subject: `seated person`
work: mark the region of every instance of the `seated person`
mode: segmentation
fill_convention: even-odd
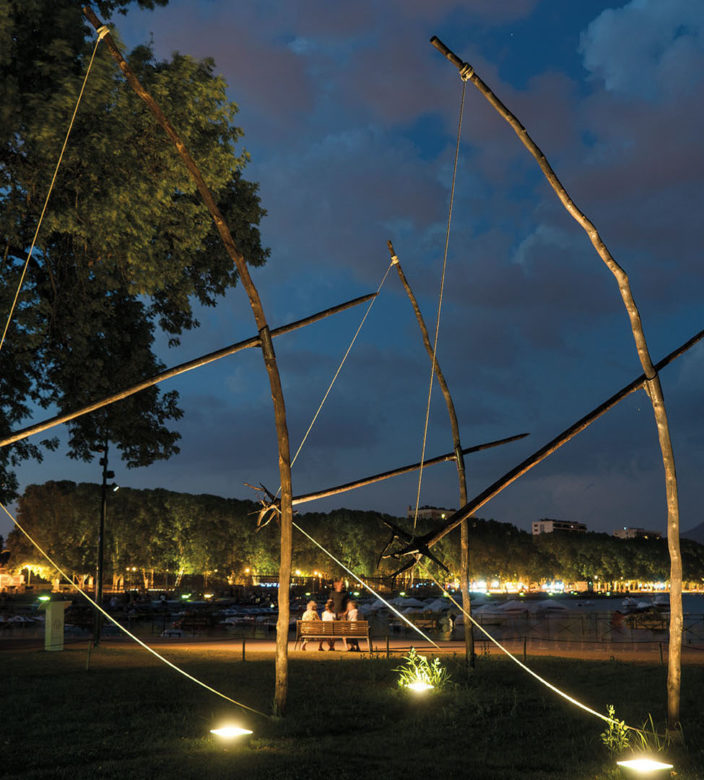
[[[355,622],[359,620],[359,615],[356,602],[350,600],[348,603],[345,615],[345,619],[351,622]],[[348,642],[349,646],[347,651],[353,651],[360,652],[359,644],[357,639],[349,639]]]
[[[317,605],[316,601],[312,600],[308,602],[306,610],[303,614],[301,618],[302,621],[314,621],[321,620],[317,612]],[[307,643],[305,637],[302,644],[302,650],[305,650]],[[322,643],[321,641],[319,649],[322,649]]]
[[[336,614],[334,610],[334,603],[332,599],[328,599],[326,603],[325,608],[322,614],[322,622],[333,622],[336,618]],[[335,639],[328,640],[329,650],[334,650]],[[322,641],[319,649],[322,650]]]

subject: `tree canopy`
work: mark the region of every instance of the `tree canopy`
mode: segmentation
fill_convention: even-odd
[[[277,573],[279,541],[275,522],[256,532],[256,517],[259,507],[255,502],[162,490],[137,490],[124,488],[110,497],[106,530],[106,570],[118,576],[129,567],[166,572],[241,577],[246,568],[263,575]],[[665,539],[618,539],[602,533],[582,534],[563,532],[534,536],[507,523],[475,518],[471,520],[471,577],[476,580],[512,580],[526,583],[549,580],[617,582],[622,579],[648,581],[667,580],[668,561]],[[100,485],[64,481],[29,486],[19,500],[18,513],[23,526],[61,563],[77,575],[87,575],[94,570],[97,535],[96,509]],[[389,574],[398,564],[387,560],[377,569],[377,559],[390,533],[382,521],[389,516],[372,511],[338,509],[328,513],[306,513],[297,517],[297,523],[360,577]],[[294,534],[293,568],[310,575],[315,570],[339,575],[339,567],[302,535]],[[695,581],[704,578],[704,546],[683,539],[684,578]],[[459,532],[446,536],[433,550],[456,577],[460,569]],[[45,563],[16,530],[7,539],[14,567],[26,562]],[[433,565],[431,569],[435,576],[446,576]],[[422,533],[430,521],[420,521]],[[403,525],[404,521],[393,517],[395,524]]]
[[[209,215],[177,155],[151,115],[127,85],[107,53],[99,46],[0,360],[0,433],[8,433],[41,406],[68,411],[155,373],[164,367],[153,351],[156,329],[166,333],[172,344],[185,329],[197,327],[194,304],[209,306],[237,283],[237,273],[221,245]],[[0,274],[0,314],[4,325],[95,41],[83,21],[79,4],[70,0],[25,0],[0,3],[0,229],[3,240]],[[225,81],[215,74],[213,61],[175,54],[168,60],[158,60],[149,46],[140,45],[127,55],[130,65],[165,110],[197,161],[248,264],[263,265],[269,253],[262,247],[258,225],[263,214],[255,184],[242,176],[248,154],[238,146],[243,133],[233,122],[238,107],[227,98]],[[89,461],[106,435],[115,443],[129,466],[143,465],[175,453],[178,434],[167,426],[180,416],[176,395],[153,388],[115,406],[69,423],[69,455]],[[28,457],[42,457],[37,443],[22,442],[0,452],[0,498],[9,499],[18,487],[12,468]],[[126,10],[131,0],[105,0],[96,4],[102,14]],[[165,0],[142,0],[136,3],[146,8],[167,4]]]

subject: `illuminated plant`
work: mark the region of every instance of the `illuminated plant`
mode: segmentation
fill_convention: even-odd
[[[446,668],[441,664],[440,659],[436,657],[432,662],[426,657],[417,653],[413,647],[404,659],[406,663],[393,671],[399,672],[398,685],[402,687],[417,691],[430,690],[430,689],[439,690],[445,688],[451,684],[451,678]]]
[[[616,720],[615,713],[615,709],[613,705],[607,705],[607,713],[610,720],[605,731],[600,734],[601,740],[612,754],[618,754],[623,752],[630,747],[630,737],[629,730],[624,721]]]
[[[656,728],[651,714],[649,714],[640,731],[635,732],[638,750],[646,752],[662,752],[669,746],[673,738],[669,732],[664,735],[658,732]],[[683,738],[680,733],[680,738],[675,738],[675,741],[683,742]]]

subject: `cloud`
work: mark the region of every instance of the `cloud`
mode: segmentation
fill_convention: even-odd
[[[686,0],[670,0],[666,3],[655,0],[632,0],[621,8],[605,10],[590,24],[582,36],[580,46],[585,66],[593,78],[602,80],[607,91],[630,99],[669,100],[686,98],[699,89],[704,79],[704,6]]]

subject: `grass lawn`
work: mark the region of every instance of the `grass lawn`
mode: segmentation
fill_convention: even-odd
[[[447,692],[416,696],[397,688],[394,670],[401,660],[371,659],[326,652],[291,656],[288,716],[279,720],[265,719],[239,710],[171,671],[138,648],[103,647],[93,653],[86,670],[87,649],[74,647],[59,653],[2,651],[1,655],[3,721],[1,729],[0,777],[12,778],[224,778],[423,778],[450,777],[495,780],[506,778],[615,778],[623,776],[599,738],[605,724],[554,695],[506,659],[481,657],[475,673],[467,679],[458,660],[446,660],[457,687]],[[664,722],[665,670],[663,666],[544,658],[528,659],[536,671],[599,711],[614,703],[618,717],[640,727],[650,712],[659,728]],[[243,663],[237,652],[171,649],[167,656],[212,686],[262,711],[270,712],[274,673],[273,658],[252,655]],[[679,778],[704,778],[704,667],[690,666],[684,668],[682,713],[687,748],[667,751]],[[254,735],[227,748],[208,732],[225,718],[253,729]]]

